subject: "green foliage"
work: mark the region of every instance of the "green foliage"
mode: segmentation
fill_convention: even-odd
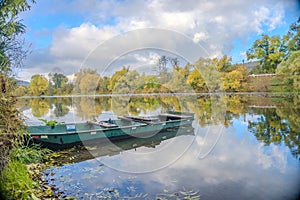
[[[82,94],[92,94],[96,93],[99,83],[99,82],[101,79],[100,75],[96,74],[92,74],[86,73],[82,78],[79,84],[80,92]]]
[[[115,90],[115,87],[120,78],[126,74],[128,71],[129,73],[129,68],[126,68],[124,65],[122,69],[115,72],[112,76],[110,80],[109,91],[112,92]]]
[[[228,72],[232,71],[232,66],[231,61],[232,63],[232,59],[231,57],[227,57],[225,54],[223,57],[219,59],[215,58],[213,60],[217,63],[216,65],[216,69],[221,72]]]
[[[20,65],[22,60],[26,54],[26,50],[23,49],[23,43],[17,40],[16,36],[25,32],[25,27],[18,18],[18,15],[22,12],[30,9],[30,6],[28,2],[34,3],[34,0],[29,1],[23,0],[4,0],[0,2],[0,73],[7,73],[11,72],[11,66],[16,67]]]
[[[15,82],[10,78],[4,74],[0,74],[0,82],[4,82],[1,89],[0,96],[0,147],[1,145],[0,152],[1,157],[0,162],[0,172],[8,160],[9,151],[18,143],[22,142],[23,135],[25,132],[25,127],[23,124],[23,120],[19,118],[19,111],[16,109],[15,104],[17,100],[13,95],[15,88]]]
[[[222,76],[221,72],[217,71],[220,69],[218,68],[219,60],[216,58],[212,59],[206,58],[201,58],[194,64],[194,68],[200,72],[205,82],[205,86],[207,87],[209,92],[214,92],[223,91],[223,84],[221,75]]]
[[[296,51],[300,50],[300,20],[300,16],[297,21],[297,22],[291,24],[289,31],[286,36],[289,41],[288,42],[288,48],[290,54],[292,51]]]
[[[50,95],[54,94],[58,95],[69,94],[71,93],[73,88],[73,84],[68,83],[68,79],[65,75],[58,73],[53,73],[55,74],[49,73],[49,76],[50,80],[48,94]]]
[[[283,77],[284,82],[291,90],[300,91],[300,50],[292,52],[292,53],[287,60],[282,62],[276,71],[276,74]]]
[[[270,37],[267,35],[262,35],[262,38],[255,41],[251,48],[247,51],[247,59],[249,60],[254,59],[258,59],[260,63],[261,72],[266,73],[274,73],[279,63],[286,58],[287,54],[287,45],[284,40],[280,37],[278,36],[274,36]]]
[[[17,148],[12,149],[11,154],[10,153],[11,160],[17,160],[24,164],[40,163],[41,162],[45,159],[46,155],[50,153],[52,151],[46,148],[42,148],[39,144],[33,144],[25,143],[24,145],[16,147]]]
[[[79,72],[75,74],[74,92],[79,94],[80,93],[81,93],[80,87],[80,83],[81,83],[83,78],[88,74],[96,74],[98,73],[94,70],[88,69],[80,69],[80,71]]]
[[[67,77],[65,75],[57,73],[54,73],[52,76],[51,72],[49,75],[50,79],[53,83],[53,86],[55,89],[62,88],[65,86],[68,81]]]
[[[49,82],[44,76],[40,75],[33,75],[31,78],[30,84],[29,85],[29,89],[31,93],[31,94],[36,95],[45,95],[47,90],[49,86]]]
[[[5,167],[0,176],[0,191],[4,199],[36,199],[35,195],[37,186],[35,182],[33,181],[28,169],[27,164],[38,163],[45,159],[46,155],[48,155],[51,151],[47,149],[42,148],[38,145],[34,144],[30,145],[26,144],[24,145],[19,145],[14,148],[10,151],[10,161]]]
[[[48,126],[54,126],[60,124],[60,123],[55,120],[50,120],[42,119],[38,119],[41,121],[45,123],[47,127]]]
[[[113,92],[116,93],[120,93],[124,94],[125,93],[135,93],[141,85],[139,77],[140,76],[138,72],[134,70],[135,71],[129,71],[121,76],[120,76],[118,80],[116,80]]]
[[[32,191],[33,185],[33,181],[30,176],[27,167],[23,163],[17,160],[11,160],[4,169],[0,176],[1,176],[0,183],[0,190],[4,198],[8,200],[23,199],[31,199],[33,198],[32,194],[33,190]]]

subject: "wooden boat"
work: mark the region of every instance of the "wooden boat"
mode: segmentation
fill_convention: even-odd
[[[46,147],[50,146],[64,147],[72,146],[76,144],[92,142],[99,139],[108,139],[112,140],[117,139],[121,139],[131,137],[137,137],[151,133],[157,133],[164,130],[178,128],[182,126],[186,126],[191,125],[194,118],[192,113],[169,112],[171,113],[166,113],[155,116],[148,117],[130,116],[124,116],[120,117],[116,120],[110,120],[98,122],[75,123],[61,124],[53,126],[29,126],[28,131],[34,143],[41,143]]]

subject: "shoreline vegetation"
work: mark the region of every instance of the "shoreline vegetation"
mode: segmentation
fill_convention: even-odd
[[[85,69],[78,72],[74,83],[69,83],[65,75],[57,73],[49,74],[49,80],[40,74],[32,76],[29,86],[18,86],[14,78],[14,69],[22,67],[22,61],[29,51],[25,47],[24,42],[17,39],[26,31],[26,27],[19,18],[19,14],[30,9],[35,0],[0,1],[0,34],[1,38],[0,59],[0,153],[1,160],[0,165],[0,185],[1,199],[28,199],[53,198],[55,187],[47,185],[41,174],[41,169],[47,165],[41,163],[47,159],[48,150],[42,149],[38,146],[28,146],[24,141],[24,137],[28,134],[19,110],[16,108],[17,96],[33,95],[38,97],[77,93],[81,94],[100,93],[106,94],[113,93],[163,93],[192,91],[197,92],[217,92],[221,91],[234,92],[254,91],[259,92],[267,91],[280,92],[299,92],[300,88],[299,80],[300,70],[299,64],[300,54],[299,27],[300,19],[291,25],[288,33],[282,37],[262,35],[247,52],[248,60],[258,60],[258,64],[251,72],[256,73],[274,73],[278,76],[261,79],[254,77],[249,78],[249,72],[243,64],[231,64],[231,57],[224,56],[220,58],[201,58],[195,63],[189,63],[184,66],[179,66],[178,58],[171,58],[164,56],[160,57],[157,64],[157,75],[140,74],[129,67],[124,67],[120,70],[115,72],[111,77],[101,77],[95,70]]]
[[[183,93],[178,92],[174,93],[142,93],[122,94],[123,93],[117,94],[89,94],[83,95],[79,94],[69,95],[58,95],[48,96],[44,95],[38,96],[22,96],[16,98],[20,99],[24,99],[45,98],[67,98],[88,97],[126,97],[131,96],[129,97],[150,96],[200,96],[212,96],[233,95],[250,95],[271,96],[279,96],[293,94],[300,94],[300,91],[296,92],[219,92],[195,93],[181,92]]]

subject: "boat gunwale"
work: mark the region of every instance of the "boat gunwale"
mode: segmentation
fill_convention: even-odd
[[[107,131],[121,129],[126,128],[140,127],[158,125],[165,125],[172,122],[172,123],[186,121],[190,121],[190,119],[177,119],[175,120],[165,121],[161,121],[154,123],[148,124],[150,123],[142,123],[126,126],[121,126],[109,128],[104,128],[102,127],[98,129],[84,130],[76,131],[70,131],[49,133],[39,133],[29,132],[29,134],[33,136],[40,135],[53,135],[51,136],[60,135],[65,135],[78,134],[82,134],[86,133],[93,132]],[[69,123],[72,124],[85,124],[83,123]],[[91,123],[99,126],[101,126],[96,123]],[[30,126],[33,127],[41,127],[39,126]],[[90,123],[92,122],[88,122],[86,123]]]

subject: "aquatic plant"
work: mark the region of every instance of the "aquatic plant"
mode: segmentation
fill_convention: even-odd
[[[41,121],[45,123],[47,127],[48,126],[54,126],[60,124],[60,122],[58,122],[55,120],[50,120],[42,119],[38,119]]]

